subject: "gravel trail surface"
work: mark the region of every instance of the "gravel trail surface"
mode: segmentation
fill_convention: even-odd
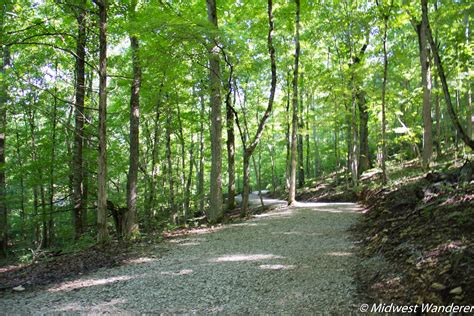
[[[222,226],[211,233],[189,235],[172,239],[156,247],[156,255],[137,259],[124,266],[103,270],[39,290],[0,294],[0,314],[54,314],[63,313],[160,314],[206,314],[210,313],[227,314],[310,314],[327,311],[342,313],[357,311],[353,297],[355,286],[352,275],[356,259],[353,253],[353,245],[347,230],[357,217],[358,206],[350,203],[298,203],[294,208],[281,207],[241,223]]]

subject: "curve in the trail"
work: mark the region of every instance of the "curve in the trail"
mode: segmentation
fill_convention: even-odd
[[[352,275],[356,259],[353,253],[353,244],[347,231],[358,215],[358,206],[351,203],[298,203],[293,208],[284,207],[284,201],[278,201],[283,206],[267,213],[256,215],[253,219],[240,223],[223,226],[210,233],[196,234],[172,239],[156,248],[158,258],[146,257],[134,260],[127,265],[101,271],[43,289],[29,292],[7,294],[0,298],[0,314],[60,313],[170,313],[199,313],[249,314],[262,313],[281,314],[312,313],[325,311],[342,312],[355,311],[353,294],[355,290]],[[252,195],[252,200],[260,198]]]

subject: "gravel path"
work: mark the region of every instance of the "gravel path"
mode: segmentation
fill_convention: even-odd
[[[156,248],[156,256],[140,258],[127,265],[101,271],[40,290],[6,294],[0,298],[0,314],[103,313],[121,314],[152,313],[178,314],[182,313],[259,314],[312,314],[325,311],[342,312],[356,311],[352,295],[355,291],[352,274],[356,259],[347,229],[357,219],[357,205],[349,203],[301,203],[291,208],[282,207],[239,224],[226,225],[211,233],[190,235],[172,239]]]

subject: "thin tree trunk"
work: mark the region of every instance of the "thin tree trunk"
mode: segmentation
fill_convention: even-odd
[[[383,45],[383,62],[384,68],[383,72],[382,95],[382,156],[381,160],[382,174],[382,179],[383,185],[387,183],[386,157],[387,154],[386,149],[386,94],[387,80],[388,66],[387,43],[388,15],[384,15],[383,18],[384,22]]]
[[[288,204],[291,205],[295,203],[296,189],[296,181],[297,149],[297,136],[298,114],[298,75],[299,63],[300,45],[299,41],[300,19],[300,0],[295,0],[296,6],[295,23],[296,27],[295,40],[295,55],[294,62],[295,60],[293,75],[293,88],[292,107],[293,113],[292,122],[291,145],[291,156],[290,179],[290,187],[289,191]]]
[[[191,192],[190,193],[192,183],[192,179],[194,160],[194,135],[192,135],[189,153],[189,171],[186,184],[184,198],[184,223],[186,224],[188,219],[189,219],[190,198]]]
[[[421,72],[423,93],[423,124],[424,128],[423,133],[423,140],[422,163],[424,168],[428,169],[432,158],[432,130],[431,107],[431,73],[429,55],[429,48],[427,40],[427,27],[423,20],[422,23],[417,25],[417,29],[419,45],[420,55]]]
[[[139,50],[139,41],[136,35],[131,34],[130,39],[132,54],[132,59],[133,77],[131,89],[130,106],[130,136],[129,167],[127,183],[127,210],[124,216],[124,226],[122,230],[125,239],[128,240],[139,234],[139,229],[137,221],[137,185],[138,177],[139,155],[139,120],[140,114],[139,110],[140,106],[140,95],[141,79],[142,75],[141,68]],[[137,0],[132,0],[130,12],[130,20],[135,22],[135,13],[137,2]]]
[[[1,65],[0,73],[2,77],[0,91],[0,257],[7,257],[8,235],[8,213],[6,199],[6,185],[5,162],[5,144],[6,138],[7,116],[7,109],[8,93],[5,72],[6,67],[9,65],[9,52],[6,47],[0,46],[2,57],[0,61]],[[3,33],[5,11],[2,11],[0,29]],[[6,10],[5,6],[3,6],[3,10]]]
[[[20,187],[20,234],[22,240],[26,238],[25,231],[25,222],[26,218],[25,203],[25,190],[23,173],[20,173],[19,177]],[[19,133],[19,129],[15,120],[16,152],[16,157],[18,166],[20,170],[23,170],[23,159],[21,154],[20,145],[21,143]]]
[[[233,68],[234,67],[230,66],[230,72],[229,77],[226,97],[225,101],[226,105],[226,114],[227,136],[227,149],[228,171],[228,187],[227,206],[227,210],[231,210],[235,208],[235,139],[234,128],[235,120],[234,115],[231,104],[231,100],[233,72]]]
[[[220,49],[217,44],[217,38],[212,38],[209,47],[210,83],[211,120],[211,163],[210,186],[210,206],[208,212],[208,220],[212,223],[218,222],[223,218],[222,187],[222,161],[221,152],[222,148],[221,139],[222,130],[221,115],[220,73],[219,56]],[[208,21],[217,29],[218,25],[217,19],[216,0],[206,0],[207,6]]]
[[[291,162],[291,150],[290,130],[291,126],[290,119],[290,95],[291,91],[290,76],[291,72],[288,72],[287,79],[287,89],[286,112],[286,135],[285,133],[286,139],[286,162],[285,166],[286,168],[285,172],[286,172],[285,176],[286,184],[286,189],[289,190],[290,184]]]
[[[81,0],[78,7],[79,11],[77,17],[78,33],[76,47],[76,68],[75,105],[74,116],[75,120],[73,152],[73,191],[75,239],[79,239],[83,233],[82,217],[83,207],[83,160],[84,116],[85,82],[85,65],[86,43],[86,25],[87,21],[86,0]]]
[[[99,243],[107,242],[109,238],[107,227],[107,147],[106,128],[107,106],[107,9],[108,5],[107,0],[95,0],[99,8],[99,14],[100,18],[99,27],[99,109],[99,132],[98,130],[99,140],[98,181],[97,221],[97,230],[98,232],[97,239]]]
[[[472,98],[471,81],[466,79],[467,88],[465,93],[466,103],[466,132],[469,138],[473,138],[473,115]],[[464,13],[465,35],[465,39],[466,39],[465,43],[466,47],[470,47],[470,17],[469,12],[467,9]],[[469,71],[469,64],[466,60],[465,65],[465,72],[468,73]]]
[[[176,211],[175,199],[174,190],[174,182],[172,170],[173,170],[172,158],[171,149],[171,119],[170,117],[171,113],[168,113],[167,117],[166,132],[166,149],[167,169],[168,177],[169,191],[170,213],[169,215],[174,215]]]
[[[259,122],[256,133],[251,141],[249,145],[247,145],[246,140],[242,133],[237,115],[236,118],[236,123],[239,129],[244,149],[244,173],[243,194],[241,216],[246,216],[248,207],[249,183],[249,167],[250,159],[261,138],[267,121],[272,111],[275,95],[277,79],[276,66],[275,49],[273,45],[273,32],[274,28],[273,17],[273,5],[272,0],[268,0],[267,9],[269,29],[268,27],[267,43],[268,51],[270,56],[271,80],[270,93],[266,109],[262,117]],[[248,135],[248,130],[246,134]]]
[[[366,94],[364,90],[359,90],[356,94],[356,100],[359,112],[359,158],[358,175],[360,176],[362,173],[370,168],[370,161],[369,142],[368,138],[369,134],[369,130],[368,126],[369,116],[367,103],[366,98]]]
[[[54,187],[54,178],[55,174],[54,172],[56,165],[56,137],[57,115],[57,87],[55,84],[55,91],[53,105],[53,114],[51,122],[52,125],[51,130],[51,141],[52,145],[51,148],[49,180],[50,180],[49,187],[49,204],[48,227],[48,244],[51,245],[52,241],[54,222],[53,223],[54,201],[54,196],[55,192]],[[58,66],[56,60],[55,71],[55,78],[59,77],[58,76]]]
[[[183,213],[183,217],[186,217],[187,209],[186,210],[185,196],[186,174],[185,157],[186,159],[185,141],[183,133],[183,129],[182,125],[181,116],[179,105],[178,104],[177,109],[178,129],[179,135],[181,154],[180,152],[181,170],[180,175],[181,187],[183,191],[182,207]]]
[[[201,110],[200,111],[200,130],[199,143],[200,141],[199,148],[199,170],[197,186],[197,193],[199,200],[199,210],[203,212],[205,204],[204,187],[204,118],[205,110],[204,99],[202,95],[200,95]]]
[[[428,15],[427,0],[421,0],[422,8],[422,18],[426,27],[428,40],[431,47],[432,53],[433,51],[434,60],[438,70],[438,75],[439,75],[449,115],[456,129],[464,143],[474,150],[474,140],[466,133],[464,129],[461,125],[454,109],[451,99],[444,70],[441,61],[439,54],[438,48],[436,44],[433,39],[432,33],[430,27]]]
[[[441,157],[441,117],[440,102],[440,98],[438,92],[438,80],[436,74],[434,77],[434,90],[437,92],[434,94],[435,98],[434,103],[435,101],[435,118],[436,122],[435,131],[436,132],[435,139],[434,144],[435,142],[436,152],[437,158]]]
[[[304,158],[304,143],[303,136],[302,132],[304,127],[304,116],[303,93],[303,89],[304,88],[300,89],[299,106],[298,129],[297,142],[298,164],[298,188],[304,187],[305,181]],[[301,86],[303,86],[303,74],[301,74]]]

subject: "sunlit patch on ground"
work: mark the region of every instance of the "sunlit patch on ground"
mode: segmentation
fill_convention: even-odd
[[[272,235],[288,235],[305,236],[320,236],[324,235],[323,233],[309,232],[305,232],[293,231],[281,232],[277,231],[275,232],[271,232]]]
[[[329,254],[327,255],[334,256],[351,256],[354,254],[350,252],[330,252],[326,254]]]
[[[254,215],[253,217],[258,218],[278,217],[287,217],[293,215],[294,211],[290,209],[288,209],[284,211],[278,211],[261,214]]]
[[[157,259],[146,257],[139,257],[141,258],[136,258],[125,260],[124,263],[129,264],[138,264],[154,262]]]
[[[245,223],[240,223],[234,224],[230,224],[229,227],[243,227],[252,226],[250,227],[259,226],[263,226],[267,224],[255,223],[247,222]]]
[[[188,275],[192,273],[194,271],[190,269],[182,269],[184,270],[174,271],[165,271],[161,272],[161,275],[168,275],[175,276]]]
[[[297,266],[291,265],[276,264],[272,265],[260,265],[259,268],[265,270],[290,270],[295,268]]]
[[[335,203],[313,202],[296,202],[291,206],[294,208],[312,208],[312,211],[317,211],[335,213],[347,213],[358,212],[362,211],[362,208],[352,203]]]
[[[215,258],[209,260],[209,262],[231,262],[250,261],[268,260],[271,259],[280,259],[284,257],[270,254],[254,254],[252,255],[228,255]]]
[[[53,292],[68,291],[94,286],[103,285],[109,284],[117,282],[130,280],[136,277],[128,276],[118,276],[116,277],[105,278],[99,279],[81,279],[62,283],[52,288],[48,289],[49,292]]]

